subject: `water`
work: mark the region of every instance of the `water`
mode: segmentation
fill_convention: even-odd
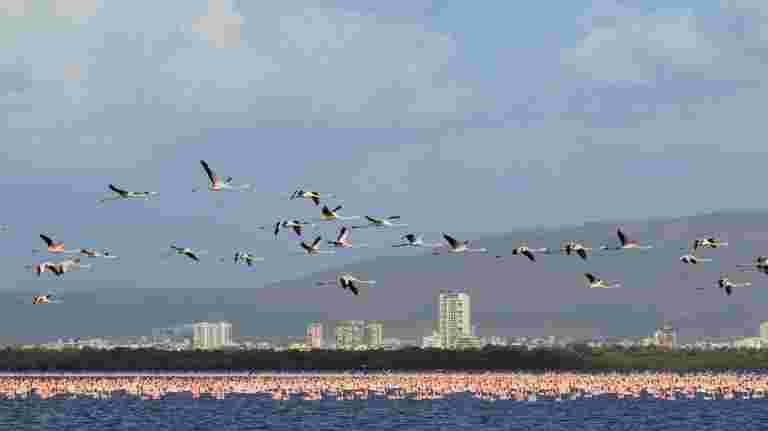
[[[340,401],[332,400],[310,401],[295,399],[281,401],[262,396],[246,395],[231,395],[223,399],[193,398],[182,395],[172,395],[159,400],[144,400],[128,397],[118,397],[102,400],[82,398],[41,400],[37,399],[0,400],[0,430],[139,430],[143,431],[158,430],[310,430],[314,431],[335,430],[396,430],[400,431],[441,430],[666,430],[765,430],[768,426],[768,400],[687,400],[667,401],[647,398],[631,400],[593,398],[564,401],[538,401],[534,402],[504,401],[491,402],[464,396],[429,401],[372,399],[361,401]]]

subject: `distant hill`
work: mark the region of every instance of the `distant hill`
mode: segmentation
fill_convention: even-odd
[[[476,240],[476,245],[491,249],[489,255],[435,256],[420,250],[403,251],[404,256],[378,258],[341,267],[337,271],[320,273],[298,280],[275,283],[261,294],[262,300],[280,307],[289,307],[296,299],[293,288],[306,288],[300,302],[313,304],[335,318],[411,320],[419,327],[436,318],[435,302],[440,289],[468,291],[472,299],[473,321],[479,324],[481,334],[554,334],[580,336],[601,335],[649,335],[659,323],[667,321],[679,328],[681,336],[755,335],[760,321],[768,318],[768,275],[734,272],[736,263],[749,263],[757,254],[768,254],[768,211],[723,211],[694,216],[623,222],[592,222],[562,229],[520,231]],[[532,247],[558,247],[563,239],[583,240],[596,248],[603,244],[618,245],[616,230],[619,225],[630,236],[655,247],[647,252],[604,252],[584,262],[576,257],[541,255],[535,264],[522,257],[509,255],[512,247],[524,240]],[[340,271],[364,275],[380,282],[358,298],[332,287],[310,288],[315,280],[331,279]],[[715,260],[693,267],[677,261],[693,238],[714,235],[730,243],[728,247],[697,253]],[[754,287],[737,291],[728,298],[714,285],[720,274],[727,271],[754,282]],[[608,280],[621,280],[626,288],[610,290],[591,290],[586,288],[583,272],[593,272]],[[430,240],[441,241],[440,235],[432,235]],[[496,254],[504,255],[504,259],[495,259]]]

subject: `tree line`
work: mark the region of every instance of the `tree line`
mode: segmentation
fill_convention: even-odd
[[[230,370],[234,371],[261,370],[390,370],[394,371],[443,370],[449,371],[468,370],[552,370],[575,371],[642,370],[675,370],[684,371],[707,370],[768,369],[768,350],[729,350],[707,351],[667,350],[652,348],[592,348],[577,345],[566,348],[542,348],[530,350],[511,347],[489,347],[479,350],[456,351],[413,348],[400,350],[356,351],[317,350],[311,351],[169,351],[153,349],[128,349],[98,350],[89,348],[60,350],[6,348],[0,351],[0,371],[60,371],[169,370]]]

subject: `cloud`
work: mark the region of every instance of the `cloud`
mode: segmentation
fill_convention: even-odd
[[[99,0],[51,0],[51,11],[54,16],[61,17],[75,18],[86,17],[90,17],[95,15],[99,6]]]
[[[5,159],[35,167],[81,168],[92,166],[125,168],[153,157],[154,145],[174,145],[181,136],[199,136],[205,129],[257,127],[374,128],[400,127],[431,128],[464,117],[473,104],[472,83],[462,79],[455,66],[459,62],[456,43],[450,36],[406,20],[380,20],[374,15],[333,7],[303,8],[292,2],[256,6],[245,2],[238,8],[223,0],[151,2],[147,1],[111,2],[97,7],[87,26],[52,28],[44,33],[20,33],[16,44],[0,61],[0,68],[22,72],[25,90],[13,96],[13,103],[2,105],[8,120],[1,131],[15,142],[6,149]],[[59,13],[84,16],[94,11],[94,2],[68,1],[57,5]],[[47,157],[39,157],[39,148],[46,148]]]
[[[230,0],[208,0],[208,9],[207,14],[198,18],[193,25],[194,31],[201,33],[209,40],[213,47],[220,48],[229,48],[238,47],[240,43],[240,30],[243,23],[243,17],[239,14],[233,11],[233,7]]]
[[[26,15],[29,7],[29,0],[3,0],[0,4],[0,16],[15,17],[22,17]]]

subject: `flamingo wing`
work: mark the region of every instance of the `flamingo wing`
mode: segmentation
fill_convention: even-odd
[[[584,260],[587,260],[587,254],[586,250],[582,248],[577,251],[578,255]]]
[[[317,207],[320,203],[320,201],[318,197],[316,196],[312,196],[311,199]]]
[[[216,184],[218,183],[218,179],[214,172],[212,171],[206,161],[202,160],[200,160],[200,162],[209,178],[212,184]]]
[[[535,258],[534,254],[530,251],[528,250],[526,250],[521,253],[524,255],[533,262],[535,262]]]
[[[458,246],[459,245],[458,241],[454,238],[447,234],[443,234],[444,239],[447,241],[450,246],[454,248]]]
[[[593,274],[589,273],[584,273],[585,277],[587,278],[590,283],[593,283],[597,281],[597,279]]]
[[[113,185],[114,184],[109,184],[108,186],[110,190],[122,196],[124,196],[128,194],[128,192]]]
[[[51,246],[55,243],[53,241],[50,237],[43,234],[40,234],[40,238],[46,243],[46,245],[50,247]]]
[[[627,238],[620,228],[618,229],[617,230],[617,234],[619,238],[621,245],[623,246],[627,244]]]
[[[320,242],[321,242],[322,238],[321,236],[317,236],[313,242],[312,244],[312,248],[313,248],[317,247]]]

